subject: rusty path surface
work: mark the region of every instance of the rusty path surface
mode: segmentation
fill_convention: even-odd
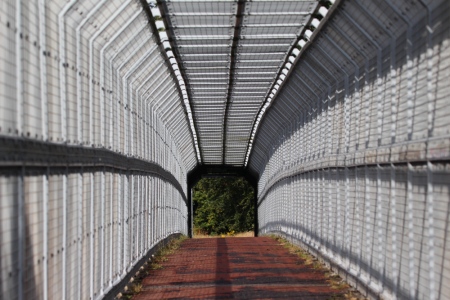
[[[274,239],[263,237],[251,238],[227,238],[193,239],[186,240],[174,254],[168,256],[161,269],[152,271],[142,282],[142,292],[132,298],[137,300],[160,299],[276,299],[280,298],[289,299],[340,299],[343,293],[331,288],[327,282],[324,273],[304,264],[302,260],[277,243]]]

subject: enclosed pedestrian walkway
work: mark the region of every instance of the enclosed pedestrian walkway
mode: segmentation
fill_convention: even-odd
[[[329,275],[307,263],[295,254],[291,253],[274,239],[266,237],[252,238],[217,238],[195,239],[184,241],[179,249],[172,254],[166,257],[166,261],[161,263],[161,268],[151,271],[147,277],[142,281],[142,291],[131,299],[135,300],[166,299],[345,299],[345,294],[350,289],[345,287],[340,288],[330,282]]]
[[[256,234],[281,234],[322,258],[366,293],[387,299],[450,299],[450,0],[6,0],[0,1],[0,297],[6,299],[101,299],[128,280],[160,243],[177,234],[192,234],[191,188],[201,176],[245,175],[255,189]]]

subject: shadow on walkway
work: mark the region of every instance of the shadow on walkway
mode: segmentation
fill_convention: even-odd
[[[273,239],[265,237],[253,237],[251,238],[227,238],[193,239],[184,241],[179,250],[175,253],[169,256],[162,269],[153,271],[142,282],[143,287],[141,293],[133,298],[138,300],[151,299],[271,299],[275,298],[298,299],[338,299],[342,292],[332,289],[325,279],[324,273],[304,264],[296,255],[290,253]]]

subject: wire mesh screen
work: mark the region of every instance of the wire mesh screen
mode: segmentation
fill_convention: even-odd
[[[0,37],[2,42],[1,71],[3,75],[1,82],[2,90],[0,135],[71,145],[103,148],[127,155],[151,159],[148,155],[151,143],[137,137],[149,134],[154,129],[150,121],[154,117],[161,123],[162,105],[170,102],[173,108],[170,116],[165,117],[162,127],[170,132],[164,137],[175,143],[176,147],[172,150],[184,175],[197,164],[192,140],[180,138],[190,135],[180,96],[176,90],[175,83],[155,41],[141,4],[135,1],[73,1],[69,2],[45,1],[26,3],[7,1],[1,5],[2,29]]]
[[[138,261],[160,241],[174,233],[187,233],[187,174],[201,162],[216,165],[247,166],[249,171],[259,175],[258,210],[260,233],[278,232],[306,246],[378,296],[389,298],[450,299],[449,200],[450,116],[450,5],[448,1],[337,0],[331,17],[325,17],[327,1],[156,1],[163,14],[150,21],[167,26],[167,31],[153,32],[141,1],[131,0],[5,1],[0,2],[0,234],[1,296],[6,299],[100,299],[131,271]],[[309,41],[318,18],[326,21]]]
[[[274,83],[286,59],[318,5],[318,1],[236,1],[225,0],[221,1],[158,1],[171,36],[171,45],[181,66],[181,71],[186,82],[193,110],[203,162],[207,164],[240,166],[244,164],[253,126],[258,112],[269,93],[270,88]]]
[[[249,164],[250,168],[260,175],[258,190],[258,212],[260,233],[278,232],[307,247],[333,265],[357,285],[362,285],[381,297],[409,299],[445,299],[450,297],[450,245],[448,241],[450,205],[449,185],[450,131],[450,91],[448,87],[450,66],[450,7],[448,1],[436,1],[428,3],[421,1],[343,1],[295,66],[264,119],[258,133]]]
[[[175,233],[187,234],[186,175],[197,163],[192,136],[175,80],[154,36],[140,1],[19,1],[1,1],[0,8],[0,166],[0,258],[1,272],[0,299],[100,299],[132,269],[158,242]]]
[[[3,174],[0,178],[1,185],[2,243],[1,261],[2,265],[2,294],[5,299],[38,299],[42,298],[87,299],[100,298],[122,279],[142,257],[160,241],[174,233],[187,233],[187,210],[184,198],[177,189],[160,177],[141,173],[123,172],[107,168],[91,172],[86,170],[74,173],[70,170],[49,170],[43,174],[38,170],[33,171],[25,169],[16,173]]]

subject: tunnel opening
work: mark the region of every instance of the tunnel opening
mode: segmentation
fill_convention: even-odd
[[[195,210],[199,208],[194,206],[194,199],[195,190],[199,188],[199,182],[203,190],[208,185],[215,188],[206,188],[205,190],[209,191],[209,197],[213,199],[218,187],[222,184],[222,190],[227,190],[235,184],[240,185],[246,189],[251,189],[252,193],[247,196],[249,202],[247,206],[254,210],[251,214],[253,220],[253,224],[252,228],[254,237],[258,235],[257,195],[257,184],[258,180],[256,174],[254,174],[247,168],[238,167],[223,165],[199,165],[190,172],[187,177],[188,189],[189,191],[187,197],[188,203],[188,235],[193,238],[194,234],[194,218]],[[237,192],[234,196],[236,201],[242,199]]]
[[[254,188],[243,176],[228,176],[206,175],[201,178],[193,188],[192,196],[193,206],[193,237],[222,236],[253,236],[255,227],[254,222],[254,193]]]

